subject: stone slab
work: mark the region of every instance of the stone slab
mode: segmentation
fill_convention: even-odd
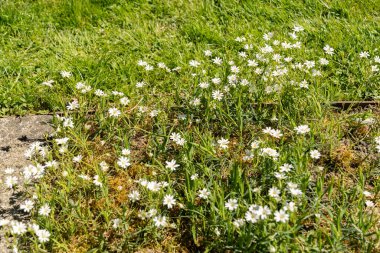
[[[24,154],[30,145],[32,143],[36,141],[44,141],[47,134],[53,131],[51,124],[52,116],[48,115],[30,115],[32,116],[16,117],[10,117],[0,118],[0,219],[10,219],[23,220],[26,216],[19,211],[19,204],[18,197],[22,195],[22,191],[21,187],[16,190],[9,189],[4,185],[6,168],[13,168],[15,172],[11,175],[17,176],[21,180],[20,173],[23,167],[27,166],[30,162],[25,158]],[[0,229],[0,253],[7,253],[11,251],[6,246],[6,241],[1,232],[1,227]]]

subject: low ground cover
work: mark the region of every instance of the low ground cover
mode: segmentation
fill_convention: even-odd
[[[22,85],[21,91],[42,98],[29,107],[60,110],[54,119],[55,130],[46,144],[34,142],[26,154],[35,164],[25,168],[22,175],[8,175],[5,180],[9,187],[17,187],[17,177],[23,177],[31,189],[20,208],[31,216],[29,223],[0,220],[16,248],[42,252],[142,252],[152,250],[162,252],[373,252],[379,251],[379,188],[380,116],[378,107],[355,108],[341,112],[331,107],[329,101],[343,99],[378,99],[380,59],[377,46],[376,6],[369,3],[262,2],[256,4],[249,2],[204,2],[197,4],[178,2],[183,8],[167,3],[133,2],[106,5],[101,8],[96,3],[85,1],[83,5],[73,2],[60,11],[73,10],[72,19],[61,17],[55,27],[69,27],[62,30],[72,39],[54,49],[67,46],[97,25],[102,27],[97,36],[89,32],[88,37],[100,40],[77,42],[80,47],[93,49],[74,59],[66,52],[67,62],[58,57],[48,67],[43,63],[38,76],[29,78],[35,83],[29,91]],[[4,111],[18,110],[16,106],[4,106]],[[136,23],[124,20],[137,15]],[[39,24],[49,24],[47,15]],[[42,0],[31,6],[45,6]],[[110,41],[110,35],[120,39]],[[56,3],[48,8],[55,11]],[[354,29],[352,34],[343,29]],[[353,5],[357,12],[350,12]],[[344,31],[335,30],[339,25]]]

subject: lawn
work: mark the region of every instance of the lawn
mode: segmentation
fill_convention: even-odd
[[[27,153],[34,165],[24,169],[25,186],[30,188],[20,209],[30,215],[29,224],[0,222],[16,247],[27,252],[378,252],[380,248],[379,164],[380,140],[380,110],[377,106],[338,108],[330,106],[333,101],[380,101],[380,1],[233,1],[137,1],[85,0],[77,1],[2,1],[0,8],[0,27],[2,35],[0,51],[0,115],[57,113],[54,121],[55,131],[44,144],[35,142]],[[9,187],[18,187],[10,178]]]

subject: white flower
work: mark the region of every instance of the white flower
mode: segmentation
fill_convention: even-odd
[[[273,187],[269,189],[268,194],[269,196],[275,198],[275,199],[279,198],[280,193],[281,193],[279,189],[277,187]]]
[[[174,159],[170,161],[166,161],[166,165],[165,168],[167,168],[171,170],[171,171],[175,171],[180,165],[176,164],[176,162]]]
[[[259,148],[260,142],[261,141],[255,140],[257,141],[253,141],[251,144],[251,148],[253,149],[255,149]]]
[[[80,107],[79,103],[77,99],[74,99],[72,102],[68,103],[69,104],[65,107],[69,110],[74,110],[79,108]]]
[[[239,73],[240,72],[239,67],[235,66],[231,66],[231,72],[234,73]]]
[[[72,76],[72,73],[68,71],[61,71],[60,73],[63,78],[68,78]]]
[[[147,84],[143,81],[139,82],[137,82],[136,85],[137,88],[141,88]]]
[[[293,167],[291,164],[282,164],[284,165],[280,166],[280,172],[285,173],[290,172]]]
[[[314,159],[319,159],[321,156],[320,152],[317,150],[311,150],[310,153],[311,158]]]
[[[246,40],[245,37],[241,36],[243,37],[236,37],[235,40],[237,42],[244,42]]]
[[[125,169],[129,167],[131,165],[130,160],[128,157],[121,156],[118,160],[117,163],[121,168]]]
[[[120,110],[114,107],[113,108],[109,108],[108,112],[110,116],[111,117],[112,117],[116,118],[120,116],[121,114]]]
[[[122,149],[121,153],[122,153],[123,156],[127,156],[131,154],[131,153],[130,149],[124,149],[126,148]]]
[[[47,80],[49,81],[45,81],[41,84],[49,87],[53,87],[54,80]]]
[[[209,83],[205,82],[201,82],[200,84],[199,82],[199,87],[203,89],[205,89],[209,87]]]
[[[123,105],[128,105],[130,101],[129,98],[125,97],[121,97],[123,98],[120,98],[120,103]]]
[[[97,186],[102,186],[102,182],[100,180],[98,175],[95,175],[93,178],[93,183]]]
[[[294,25],[296,26],[293,27],[293,31],[296,32],[300,32],[304,30],[305,29],[301,26]]]
[[[49,231],[42,229],[36,231],[36,234],[38,238],[39,242],[44,243],[44,242],[48,242],[49,240],[50,235],[51,235]]]
[[[155,192],[159,191],[162,187],[163,186],[159,183],[155,181],[150,181],[152,182],[148,182],[146,187],[147,187],[148,190]]]
[[[138,191],[134,190],[128,195],[128,196],[131,201],[134,202],[140,200],[140,193]]]
[[[183,146],[186,142],[187,141],[183,138],[182,138],[180,134],[178,133],[173,132],[172,134],[171,132],[170,139],[173,141],[178,145]]]
[[[192,175],[191,175],[190,179],[193,180],[193,181],[197,179],[199,175],[196,173]]]
[[[326,54],[331,55],[335,54],[334,53],[334,49],[328,45],[324,45],[326,46],[322,49],[324,50]]]
[[[274,33],[272,32],[268,32],[270,33],[267,33],[263,35],[263,39],[267,41],[271,39],[273,37]]]
[[[301,81],[299,85],[301,89],[302,88],[306,88],[306,90],[309,86],[308,87],[308,82],[306,80],[302,80],[304,81]]]
[[[48,204],[43,204],[45,205],[41,206],[38,212],[40,215],[44,216],[48,216],[50,214],[51,210]]]
[[[196,98],[191,101],[190,102],[191,105],[195,106],[199,106],[201,102],[202,101],[198,98]]]
[[[6,168],[4,171],[4,173],[9,175],[14,173],[15,170],[12,168]]]
[[[169,208],[167,209],[170,209],[176,204],[176,200],[175,199],[172,195],[168,194],[167,196],[166,194],[163,200],[163,205],[165,205]]]
[[[113,225],[111,226],[115,229],[118,228],[122,220],[117,218],[118,219],[113,219],[112,221]]]
[[[247,222],[254,223],[255,223],[260,219],[259,215],[256,212],[248,211],[245,214],[245,218]]]
[[[27,213],[31,211],[32,210],[34,206],[34,202],[31,200],[25,200],[23,204],[20,205],[20,209]]]
[[[370,208],[375,206],[374,202],[373,202],[369,200],[368,200],[365,202],[366,206]]]
[[[275,150],[271,148],[263,148],[262,147],[261,152],[263,155],[267,155],[271,157],[276,160],[279,157],[279,153]]]
[[[248,212],[252,213],[251,214],[251,216],[247,216],[253,219],[256,223],[259,219],[264,220],[268,218],[268,217],[271,213],[271,211],[268,206],[265,206],[251,205]]]
[[[146,71],[150,71],[154,69],[155,68],[151,65],[147,64],[146,66],[145,64],[145,69]]]
[[[166,227],[168,225],[167,220],[168,219],[164,216],[155,216],[157,217],[153,218],[153,220],[155,224],[155,226],[159,228],[160,227]]]
[[[0,219],[0,227],[6,226],[10,224],[12,222],[10,220],[6,219]]]
[[[296,204],[295,203],[291,201],[292,202],[287,203],[284,207],[283,210],[285,211],[294,212],[297,208]]]
[[[148,63],[142,60],[139,60],[137,64],[139,65],[137,66],[146,66]]]
[[[302,196],[302,194],[303,194],[301,190],[297,188],[290,188],[288,189],[291,194],[291,195],[296,196]]]
[[[73,157],[72,161],[75,163],[80,163],[82,160],[83,156],[82,155],[78,155],[74,157]]]
[[[108,95],[103,91],[99,89],[97,89],[94,93],[95,95],[99,97],[104,97]]]
[[[80,178],[84,180],[89,181],[90,179],[91,178],[87,175],[82,174],[78,176]]]
[[[295,127],[295,131],[299,134],[305,134],[309,132],[310,132],[310,127],[309,129],[308,125],[302,125]]]
[[[275,138],[279,138],[283,136],[283,135],[280,130],[276,129],[272,129],[271,127],[268,127],[264,129],[263,132],[270,135]]]
[[[159,113],[161,111],[157,110],[152,110],[149,114],[150,117],[152,118],[156,117]]]
[[[205,50],[204,53],[205,56],[212,56],[212,52],[209,50]]]
[[[213,100],[214,99],[220,101],[221,101],[224,95],[220,90],[214,90],[212,93]]]
[[[226,202],[228,203],[225,203],[225,207],[229,210],[232,211],[236,209],[237,209],[238,205],[238,203],[237,199],[230,199]]]
[[[195,60],[191,60],[189,63],[190,66],[195,67],[197,67],[201,64],[199,62]]]
[[[276,211],[274,214],[274,218],[276,222],[280,222],[284,223],[288,221],[289,219],[289,214],[288,214],[283,210],[279,210],[281,211]]]
[[[319,63],[322,65],[328,65],[329,63],[329,61],[328,60],[324,58],[320,58]]]
[[[55,140],[58,146],[59,145],[64,145],[68,142],[69,138],[65,137],[66,138],[55,139]]]
[[[363,195],[366,197],[371,197],[372,195],[372,193],[368,191],[363,191]]]
[[[237,219],[233,221],[233,224],[235,228],[239,228],[245,224],[245,223],[244,219],[240,219],[242,218],[238,219]]]
[[[207,199],[211,193],[207,190],[209,189],[204,188],[198,191],[198,196],[202,199]]]
[[[228,148],[229,140],[222,138],[218,140],[217,143],[219,144],[220,148],[225,149],[227,149]]]
[[[108,172],[109,166],[105,161],[103,161],[99,163],[99,165],[102,171],[106,172],[107,170]]]
[[[25,224],[21,222],[17,221],[12,221],[11,224],[11,233],[13,234],[20,235],[24,234],[27,230],[27,228]]]
[[[360,52],[359,56],[361,57],[359,58],[367,58],[371,55],[366,51],[362,51],[364,52]]]
[[[5,183],[7,187],[12,189],[14,185],[15,186],[17,183],[18,185],[18,178],[14,176],[7,176],[5,182]]]
[[[217,65],[221,65],[223,61],[222,60],[221,58],[217,57],[215,57],[212,61],[213,63]]]
[[[221,83],[221,79],[219,77],[215,77],[211,79],[212,83],[216,84],[220,84]]]
[[[122,92],[116,91],[112,91],[111,94],[115,96],[124,96],[124,93]]]
[[[274,51],[272,47],[272,46],[266,44],[264,47],[260,48],[260,49],[263,54],[272,53]]]
[[[243,58],[246,58],[247,57],[247,53],[243,51],[241,52],[239,52],[239,56]]]

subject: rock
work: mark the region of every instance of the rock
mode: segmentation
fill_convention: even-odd
[[[12,174],[21,180],[20,173],[23,167],[28,165],[30,162],[24,156],[25,151],[29,146],[32,143],[36,141],[44,142],[46,134],[50,133],[53,129],[50,124],[53,116],[45,115],[31,115],[33,116],[17,117],[12,117],[0,118],[0,219],[24,220],[28,217],[19,210],[20,201],[19,197],[23,195],[21,187],[14,190],[7,188],[4,183],[6,175],[5,170],[8,168],[12,168],[15,170]],[[7,249],[6,240],[2,234],[0,227],[0,253],[7,253],[11,251]]]

